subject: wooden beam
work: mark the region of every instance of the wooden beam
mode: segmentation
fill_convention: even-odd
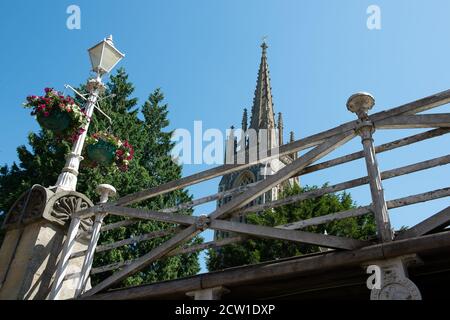
[[[253,188],[243,194],[233,198],[210,214],[211,219],[216,219],[222,217],[232,212],[249,203],[265,192],[269,190],[276,185],[291,177],[311,163],[323,157],[331,152],[351,139],[355,136],[355,132],[351,131],[329,139],[327,141],[316,147],[290,164],[284,167],[276,173],[268,177]]]
[[[371,213],[372,209],[371,205],[368,205],[356,208],[339,212],[294,222],[276,226],[276,228],[295,230],[307,227],[326,223],[347,218],[360,216]],[[391,200],[386,202],[388,210],[406,206],[450,196],[450,188],[444,188],[427,192]]]
[[[450,189],[449,187],[443,188],[419,194],[398,199],[389,201],[387,202],[388,208],[397,208],[414,204],[433,200],[450,196]]]
[[[80,297],[88,297],[110,287],[116,283],[122,281],[130,275],[142,269],[171,251],[179,245],[195,236],[199,232],[194,224],[190,226],[175,235],[175,236],[136,260],[131,264],[125,267],[92,288]]]
[[[126,227],[126,226],[134,224],[141,220],[138,219],[129,218],[127,219],[113,223],[112,223],[102,226],[101,231],[103,232],[116,229],[122,227]]]
[[[443,227],[447,226],[450,222],[450,205],[444,209],[436,214],[426,219],[413,227],[412,227],[397,235],[396,240],[400,240],[424,235],[437,229]]]
[[[196,223],[197,218],[192,216],[175,214],[165,213],[150,210],[146,209],[136,208],[132,208],[117,206],[112,206],[107,208],[107,212],[111,214],[119,215],[129,217],[143,219],[147,219],[170,223],[175,223],[185,225],[191,225]]]
[[[225,238],[207,242],[195,245],[179,248],[167,254],[168,257],[174,256],[191,253],[199,251],[206,250],[204,249],[216,248],[236,243],[243,241],[246,238],[242,236],[237,236],[235,237]]]
[[[223,239],[207,242],[195,245],[187,246],[176,249],[170,252],[165,256],[169,257],[196,252],[196,251],[200,251],[211,248],[216,248],[231,244],[236,243],[243,241],[246,237],[239,236],[237,237],[225,238]],[[126,261],[122,261],[98,267],[92,269],[91,274],[96,274],[117,269],[133,263],[134,260],[128,260]]]
[[[285,230],[271,227],[255,225],[223,220],[212,220],[210,223],[210,228],[212,229],[231,232],[235,232],[262,238],[267,238],[311,244],[329,248],[344,249],[350,250],[368,245],[370,242],[347,238],[301,231],[289,230]]]
[[[122,268],[131,264],[138,259],[134,259],[130,260],[120,261],[105,265],[98,267],[92,268],[91,271],[91,275],[93,275]]]
[[[439,129],[434,129],[421,133],[413,135],[386,143],[375,147],[375,150],[377,154],[388,151],[422,141],[446,134],[450,132],[450,128],[437,128]],[[300,172],[300,175],[303,175],[317,171],[353,161],[364,157],[364,152],[362,151],[357,152],[340,157],[327,161],[309,166],[304,169]]]
[[[361,207],[347,210],[335,213],[315,217],[308,219],[303,220],[276,226],[276,228],[291,230],[295,230],[302,229],[307,227],[312,226],[329,223],[330,222],[347,218],[355,217],[364,215],[372,212],[372,208],[371,205]]]
[[[161,237],[167,236],[182,230],[181,228],[169,228],[171,229],[155,231],[148,233],[140,235],[134,236],[133,237],[110,243],[97,246],[95,252],[97,253],[106,251],[114,249],[123,246],[141,242]],[[71,255],[71,258],[74,258],[82,256],[87,252],[85,251],[80,251]]]
[[[398,129],[421,128],[439,127],[443,128],[446,127],[450,127],[450,114],[427,114],[423,115],[402,115],[382,120],[374,123],[377,129]]]

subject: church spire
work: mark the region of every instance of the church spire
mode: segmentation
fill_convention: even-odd
[[[262,45],[261,43],[262,53],[258,76],[251,113],[250,128],[257,130],[260,129],[275,129],[275,124],[273,106],[271,89],[269,71],[266,53],[268,47],[264,39]]]

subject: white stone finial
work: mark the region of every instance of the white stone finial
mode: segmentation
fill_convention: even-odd
[[[101,184],[97,186],[96,190],[97,192],[100,196],[100,203],[105,203],[107,202],[109,197],[112,196],[114,196],[117,192],[115,188],[111,185],[107,184]]]
[[[369,110],[373,107],[375,103],[375,99],[374,98],[370,93],[364,92],[358,92],[349,97],[349,98],[346,105],[347,105],[347,109],[352,112],[357,114],[359,118],[361,118],[366,117]]]

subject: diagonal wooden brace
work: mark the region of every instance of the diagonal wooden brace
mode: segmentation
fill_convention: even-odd
[[[351,250],[369,245],[369,242],[348,238],[309,232],[293,230],[288,230],[266,226],[262,226],[223,220],[214,220],[210,222],[210,229],[233,232],[264,238],[292,241],[301,243],[305,243],[330,248]]]

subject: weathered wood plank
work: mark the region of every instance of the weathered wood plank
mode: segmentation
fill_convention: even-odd
[[[137,208],[132,208],[117,206],[111,206],[113,207],[108,207],[107,212],[111,214],[119,215],[129,217],[143,219],[147,219],[170,223],[176,223],[180,224],[187,225],[195,224],[197,218],[192,216],[166,213],[145,209]]]
[[[292,230],[285,230],[277,228],[241,223],[232,221],[218,220],[214,220],[210,222],[210,229],[240,233],[257,237],[283,240],[311,244],[331,248],[352,250],[369,244],[369,242],[347,238],[321,234]]]
[[[135,259],[131,260],[121,261],[98,267],[92,268],[90,274],[93,275],[101,273],[118,269],[129,265],[133,263],[133,262],[137,260]]]
[[[101,231],[103,232],[116,229],[121,227],[125,227],[136,223],[141,220],[137,219],[127,218],[127,219],[113,223],[112,223],[102,226]]]
[[[183,247],[174,250],[168,253],[166,256],[169,257],[196,252],[211,248],[216,248],[235,243],[241,242],[246,238],[242,236],[238,236],[236,237],[226,238],[214,241],[206,242],[201,244]],[[91,274],[96,274],[117,269],[125,266],[130,264],[135,260],[129,260],[125,261],[122,261],[106,265],[92,269]]]
[[[155,231],[148,233],[140,235],[135,236],[111,243],[101,245],[97,246],[95,252],[97,253],[106,251],[114,249],[123,246],[141,242],[161,237],[167,236],[174,233],[183,230],[180,228],[169,228],[171,229]],[[80,251],[71,255],[71,258],[74,258],[82,256],[87,252],[85,251]]]
[[[312,226],[329,223],[330,222],[347,218],[361,216],[372,212],[371,204],[367,206],[361,207],[347,210],[339,212],[321,216],[314,217],[312,218],[294,222],[276,226],[276,228],[291,230],[295,230],[302,229],[307,227]]]
[[[415,195],[393,200],[387,202],[388,208],[397,208],[410,205],[433,200],[450,196],[450,187],[446,187],[448,188],[444,188],[431,191]]]
[[[450,114],[427,114],[423,115],[403,115],[390,118],[373,123],[377,129],[398,129],[421,128],[439,127],[443,128],[446,127],[450,127]]]
[[[450,132],[450,128],[440,128],[431,130],[418,134],[413,135],[386,143],[375,147],[375,150],[377,154],[388,151],[422,141],[446,134]],[[320,163],[315,164],[307,167],[300,172],[300,175],[302,175],[310,173],[335,166],[353,161],[364,157],[364,151],[360,151]]]
[[[101,291],[126,278],[130,275],[144,268],[151,263],[171,251],[179,245],[195,236],[198,232],[196,225],[191,225],[174,236],[170,239],[141,257],[137,259],[131,264],[126,266],[121,270],[115,273],[82,295],[82,297],[88,297]]]
[[[242,236],[237,236],[235,237],[225,238],[213,241],[211,241],[195,245],[179,248],[167,254],[168,257],[195,252],[205,250],[205,249],[216,248],[243,241],[246,238]]]
[[[414,226],[397,235],[396,240],[400,240],[424,235],[432,231],[450,224],[450,205],[444,209],[436,214],[428,218]]]
[[[372,208],[370,204],[365,206],[321,216],[277,226],[276,228],[295,230],[307,227],[326,223],[337,220],[364,215],[372,212]],[[429,201],[445,197],[450,196],[450,188],[444,188],[427,192],[391,200],[386,202],[388,210],[415,204],[422,202]]]

